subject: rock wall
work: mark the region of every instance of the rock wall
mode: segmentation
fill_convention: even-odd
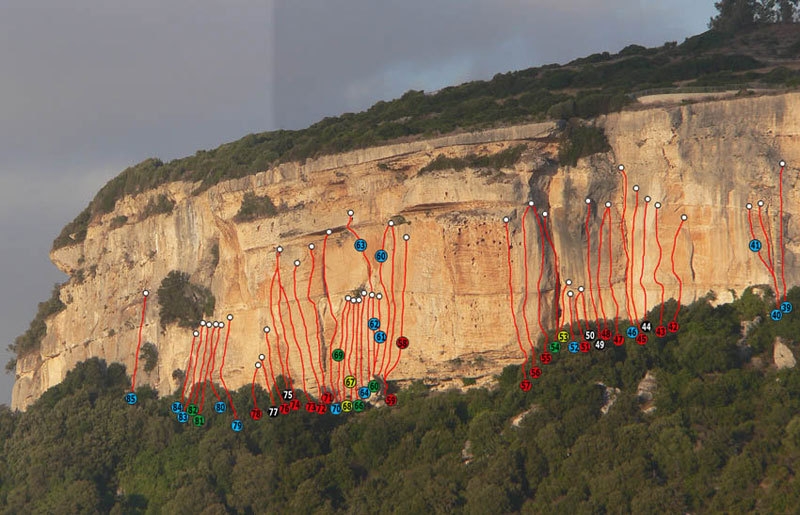
[[[39,352],[18,359],[12,406],[22,410],[62,378],[76,363],[94,356],[133,367],[143,288],[155,291],[163,277],[174,268],[190,273],[193,281],[209,286],[217,300],[217,319],[234,314],[225,369],[226,384],[233,389],[251,382],[254,360],[264,349],[262,326],[270,323],[269,284],[275,264],[275,246],[285,247],[281,259],[284,280],[291,276],[292,260],[301,259],[298,278],[304,285],[309,273],[307,244],[321,242],[326,228],[334,229],[327,253],[328,288],[338,313],[344,294],[367,283],[365,268],[352,247],[353,237],[343,230],[349,208],[355,211],[353,228],[377,249],[388,219],[399,214],[409,223],[396,226],[397,235],[410,234],[404,332],[411,342],[391,378],[447,383],[459,377],[485,377],[520,358],[509,306],[507,250],[503,216],[510,216],[515,313],[521,316],[524,290],[521,221],[526,201],[533,198],[540,213],[546,209],[562,276],[588,286],[585,229],[588,196],[598,206],[610,200],[612,220],[618,223],[622,207],[622,177],[616,165],[625,163],[629,186],[640,185],[639,217],[643,216],[643,195],[663,203],[659,218],[665,268],[681,213],[688,216],[676,244],[676,269],[683,280],[682,302],[687,303],[713,289],[722,301],[751,284],[771,284],[771,277],[747,247],[750,237],[744,203],[764,199],[768,207],[765,219],[777,241],[778,160],[789,162],[784,179],[786,282],[798,284],[797,257],[800,247],[796,162],[800,164],[800,94],[789,94],[628,111],[601,118],[613,151],[580,160],[577,167],[558,167],[552,124],[533,124],[368,149],[278,167],[241,179],[221,183],[200,195],[192,197],[193,184],[177,183],[117,202],[116,210],[91,225],[84,243],[54,251],[50,257],[59,268],[74,276],[82,269],[85,281],[72,280],[60,290],[67,309],[47,321],[48,331]],[[139,383],[149,383],[166,395],[179,387],[171,372],[186,368],[192,334],[184,328],[160,328],[156,295],[149,301],[143,337],[157,346],[160,360],[150,375],[139,369]],[[521,142],[528,148],[513,169],[470,169],[420,173],[420,169],[438,155],[492,154]],[[633,235],[637,245],[646,240],[644,290],[636,283],[632,294],[640,310],[660,302],[660,290],[651,277],[659,251],[652,233],[642,234],[641,218]],[[540,241],[533,217],[526,220],[530,290],[526,310],[534,337],[538,336],[535,279],[540,274]],[[245,192],[270,196],[279,208],[278,216],[241,224],[233,221]],[[541,282],[543,317],[554,320],[555,277],[552,259],[548,253]],[[173,213],[138,220],[138,213],[150,197],[164,192],[177,202]],[[614,232],[612,281],[621,299],[626,268],[619,233]],[[325,335],[334,329],[318,274],[311,291]],[[603,210],[592,210],[589,235],[595,253]],[[677,296],[677,282],[664,267],[659,274],[669,297]],[[130,222],[111,230],[112,218],[127,215]],[[601,295],[609,315],[613,301],[607,287]],[[635,195],[628,190],[627,218],[632,217]],[[600,276],[609,276],[605,263]],[[218,247],[217,265],[212,249]]]

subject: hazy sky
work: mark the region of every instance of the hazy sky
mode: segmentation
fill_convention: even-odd
[[[367,0],[142,0],[123,2],[111,0],[3,0],[0,9],[0,231],[3,243],[0,255],[0,362],[8,361],[5,346],[26,329],[40,301],[47,299],[53,283],[66,279],[47,258],[52,240],[106,182],[127,166],[152,156],[168,159],[189,155],[202,148],[211,148],[249,133],[280,128],[301,128],[326,116],[365,109],[377,100],[395,98],[408,89],[432,90],[469,80],[490,78],[496,73],[571,59],[606,50],[614,52],[631,43],[653,46],[703,32],[713,11],[713,0],[604,0],[405,0],[398,2]],[[0,373],[0,403],[9,403],[13,376]]]

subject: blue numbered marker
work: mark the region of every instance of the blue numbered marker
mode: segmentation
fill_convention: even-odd
[[[380,322],[378,318],[373,318],[368,319],[368,325],[369,329],[374,331],[380,328]]]
[[[125,394],[125,402],[130,405],[133,405],[137,403],[138,398],[136,394],[132,392]]]
[[[634,339],[638,336],[639,332],[638,328],[634,326],[631,326],[627,328],[626,334],[628,338]]]
[[[386,262],[388,258],[388,253],[383,249],[379,249],[381,250],[376,251],[375,256],[376,261],[380,263],[382,263]]]
[[[579,352],[579,346],[578,342],[574,341],[573,341],[569,343],[568,348],[569,352],[574,354]]]
[[[223,402],[216,402],[214,406],[214,408],[215,412],[220,414],[225,412],[226,410],[226,404]]]
[[[360,387],[358,390],[358,396],[362,399],[366,399],[370,397],[371,393],[370,389],[367,387]]]
[[[184,411],[182,411],[176,414],[178,422],[180,423],[184,423],[188,422],[189,418],[189,415]]]
[[[792,312],[793,308],[793,306],[791,302],[786,301],[781,304],[780,309],[782,313],[787,314]]]
[[[758,252],[760,251],[762,247],[762,243],[758,239],[754,239],[749,242],[749,249],[753,252]]]
[[[772,320],[775,321],[779,321],[782,319],[783,313],[780,309],[774,309],[776,310],[772,310],[770,315]]]
[[[377,331],[374,336],[374,341],[379,344],[385,343],[387,336],[385,332],[383,331]]]
[[[171,411],[176,414],[182,412],[183,410],[183,406],[181,402],[173,402],[171,407]]]
[[[354,244],[355,249],[359,252],[364,252],[367,248],[367,242],[363,239],[357,239]]]
[[[236,419],[238,420],[233,420],[231,424],[231,429],[235,432],[239,432],[242,430],[243,426],[241,420]]]
[[[337,415],[341,414],[342,410],[341,406],[339,403],[335,403],[330,405],[330,410],[331,414],[336,415]]]

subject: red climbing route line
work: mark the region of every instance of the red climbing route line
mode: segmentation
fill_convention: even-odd
[[[543,212],[542,217],[542,224],[544,229],[544,233],[548,243],[550,245],[554,258],[554,304],[555,308],[554,310],[556,327],[559,327],[560,311],[558,291],[561,285],[560,276],[558,255],[552,240],[550,233],[547,229],[547,223],[545,219],[547,218],[547,212]]]
[[[293,295],[297,309],[300,315],[304,331],[305,340],[309,357],[309,361],[317,387],[317,392],[321,391],[321,384],[318,377],[316,369],[314,367],[313,360],[313,356],[310,344],[308,328],[300,300],[297,293],[297,271],[299,267],[299,261],[297,261],[296,265],[293,269],[292,279],[293,281]]]
[[[560,312],[562,316],[559,318],[557,326],[559,328],[563,327],[566,322],[567,315],[564,307],[566,304],[566,293],[567,289],[561,286],[561,291]]]
[[[330,231],[327,231],[323,241],[322,260],[322,275],[324,290],[328,305],[328,311],[334,322],[334,329],[332,333],[328,350],[329,368],[330,384],[332,389],[334,387],[333,374],[333,368],[334,362],[332,356],[332,351],[339,327],[339,322],[335,314],[330,296],[329,288],[327,282],[327,276],[326,255],[327,243]]]
[[[779,217],[780,230],[779,235],[779,244],[781,252],[781,276],[783,288],[783,300],[786,301],[787,297],[787,289],[785,277],[785,250],[783,234],[784,232],[783,205],[783,179],[782,179],[785,166],[785,163],[781,162],[779,178],[779,202],[780,206]],[[776,296],[779,294],[776,290]]]
[[[647,310],[648,306],[647,301],[647,291],[644,285],[643,280],[645,267],[646,245],[646,228],[647,214],[649,203],[646,201],[650,198],[646,196],[646,200],[644,207],[643,220],[642,244],[641,267],[639,281],[640,286],[642,290],[644,303],[643,306],[643,317],[647,317]]]
[[[764,235],[768,256],[769,267],[774,275],[774,268],[775,270],[772,254],[772,243],[770,235],[763,221],[762,210],[759,202],[758,211],[759,223],[761,228]],[[779,295],[780,293],[777,289],[777,280],[775,281],[776,287],[776,295]]]
[[[193,336],[192,341],[190,347],[190,352],[189,359],[187,364],[186,371],[184,374],[184,379],[181,394],[181,404],[185,403],[185,391],[190,369],[192,368],[192,358],[195,341],[197,340],[197,336],[199,335],[202,342],[202,333],[195,334],[193,331]],[[198,352],[199,350],[199,344],[198,346]]]
[[[522,226],[523,254],[522,259],[524,267],[524,292],[522,308],[522,315],[524,322],[526,337],[533,357],[535,356],[535,352],[533,343],[531,337],[528,319],[527,316],[527,308],[529,277],[527,238],[527,232],[525,222],[531,206],[529,203],[524,212],[522,218]]]
[[[514,328],[519,347],[524,357],[523,363],[521,367],[524,377],[527,378],[526,365],[528,358],[527,352],[524,350],[517,320],[513,297],[512,265],[511,256],[511,246],[510,235],[508,225],[508,218],[504,218],[507,247],[508,280],[508,282],[510,297],[510,306]]]
[[[327,389],[325,383],[325,375],[324,362],[322,353],[321,330],[317,305],[311,297],[311,287],[315,270],[315,263],[314,248],[309,245],[309,254],[311,262],[311,269],[309,279],[308,278],[307,301],[312,305],[316,331],[315,333],[318,347],[318,365],[320,369],[322,379],[321,384],[322,389],[317,392],[321,395],[323,390]]]
[[[601,284],[600,271],[602,259],[602,251],[604,236],[604,228],[606,217],[610,211],[606,209],[603,214],[598,232],[597,260],[596,271],[596,281],[597,285],[598,301],[602,315],[604,329],[608,327],[607,319],[607,315],[604,308],[604,303],[601,291]],[[599,323],[597,327],[599,328]]]
[[[297,335],[297,332],[292,313],[291,305],[287,294],[282,282],[281,274],[279,268],[278,273],[278,284],[281,296],[285,300],[287,312],[292,333],[292,338],[298,351],[301,367],[303,391],[307,403],[309,401],[304,359]],[[281,323],[283,324],[281,311],[280,310],[280,297],[279,299],[279,318],[281,318]],[[288,348],[288,338],[287,341],[287,368],[289,367],[288,360],[289,351]]]
[[[608,253],[609,267],[608,282],[615,308],[615,316],[614,323],[615,333],[619,334],[619,303],[618,303],[613,285],[612,275],[613,271],[613,254],[612,235],[613,229],[611,221],[612,214],[609,206],[606,209],[608,213],[609,220],[608,229]]]
[[[639,325],[638,311],[636,307],[636,302],[633,283],[635,270],[635,256],[636,258],[635,247],[636,219],[638,210],[639,195],[638,188],[635,186],[635,205],[632,223],[630,252],[634,259],[631,261],[630,272],[630,279],[631,303],[633,308],[634,320],[634,325]]]
[[[383,267],[384,263],[379,263],[379,281],[382,289],[387,295],[386,299],[387,303],[387,321],[391,319],[391,306],[389,292],[384,282],[383,275]],[[378,371],[379,376],[383,374],[387,352],[387,347],[390,347],[391,340],[389,340],[390,336],[387,335],[387,345],[383,346],[381,361],[381,365]],[[386,240],[390,227],[388,224],[383,232],[382,244],[381,248],[385,250],[386,246]],[[378,316],[382,321],[381,314],[381,301],[378,299]],[[390,264],[394,268],[393,260]]]
[[[541,254],[540,271],[537,283],[537,319],[540,330],[544,338],[545,345],[547,344],[548,340],[547,332],[542,324],[541,311],[541,284],[544,272],[545,258],[545,239],[543,227],[536,208],[534,205],[533,209],[535,218],[539,231],[539,237],[541,244]]]
[[[780,290],[778,286],[777,275],[776,277],[775,271],[771,248],[772,248],[772,244],[770,236],[764,223],[762,215],[761,202],[759,202],[758,209],[758,214],[760,226],[764,235],[768,256],[768,261],[769,265],[767,267],[772,277],[775,289],[776,305],[780,306]]]
[[[753,240],[757,239],[754,229],[752,218],[751,209],[748,208],[747,213],[748,211],[748,219],[751,236]],[[771,270],[769,264],[765,261],[763,256],[759,250],[757,254],[760,260],[767,270],[769,271]],[[777,295],[776,297],[776,305],[777,303]],[[776,287],[777,289],[777,284]]]
[[[395,289],[396,248],[397,247],[396,234],[394,226],[391,226],[392,243],[391,266],[390,291],[388,292],[387,301],[390,295],[392,305],[391,324],[391,331],[387,334],[388,354],[387,367],[392,361],[392,356],[393,348],[391,344],[395,338],[395,323],[397,315],[397,311]]]
[[[195,396],[196,394],[195,403],[199,405],[199,413],[202,413],[205,392],[207,368],[210,364],[210,356],[207,362],[206,357],[208,353],[209,347],[213,347],[213,343],[215,335],[216,329],[213,326],[209,336],[208,332],[204,347],[203,360],[201,366],[199,377],[201,383],[197,386]]]
[[[574,341],[574,337],[573,326],[575,320],[574,315],[573,309],[574,303],[574,297],[570,295],[567,301],[567,305],[569,310],[569,325],[570,341]],[[579,330],[580,332],[580,327]]]
[[[340,348],[344,350],[346,356],[348,352],[347,348],[348,338],[348,324],[350,309],[350,303],[346,301],[343,310],[340,316],[341,320],[342,331],[340,333],[339,349]],[[343,399],[342,390],[342,384],[344,368],[346,366],[344,361],[339,361],[337,369],[336,392],[337,399]]]
[[[677,280],[679,284],[679,292],[677,300],[677,308],[672,321],[676,321],[681,307],[682,289],[682,281],[675,269],[675,262],[674,258],[677,242],[677,240],[684,223],[683,216],[681,221],[676,231],[673,242],[673,247],[671,257],[672,272],[674,276]]]
[[[626,257],[625,278],[624,285],[625,283],[626,311],[628,320],[633,320],[631,313],[631,296],[629,292],[629,286],[628,279],[630,271],[630,256],[628,248],[628,240],[626,220],[627,204],[627,196],[628,178],[623,165],[619,165],[618,169],[623,174],[623,201],[622,214],[620,222],[620,230],[623,247]]]
[[[138,367],[139,356],[142,340],[142,332],[145,320],[146,307],[147,303],[147,298],[149,293],[146,289],[143,295],[143,299],[140,325],[138,333],[138,340],[136,352],[135,357],[135,363],[133,372],[132,376],[131,389],[132,392],[135,391],[136,382],[136,378]]]
[[[372,270],[370,261],[367,257],[365,252],[360,252],[367,266],[368,274],[368,283],[371,291],[373,289],[372,280]],[[346,225],[346,229],[357,239],[361,239],[355,230],[351,228],[351,224],[353,220],[353,216],[351,214]]]
[[[227,328],[223,351],[222,360],[219,370],[219,377],[222,384],[225,389],[230,405],[234,415],[234,419],[236,420],[239,418],[233,402],[232,397],[223,377],[223,372],[229,339],[231,325],[231,321],[232,317],[229,316],[228,319]]]
[[[659,237],[659,216],[658,218],[659,211],[657,203],[654,218],[655,216],[655,237],[658,250],[658,259],[653,272],[653,276],[654,282],[661,288],[661,302],[659,320],[659,326],[663,326],[663,319],[665,296],[665,285],[657,279],[657,274],[662,261],[663,249]]]
[[[206,336],[203,345],[203,357],[201,361],[200,374],[200,379],[203,380],[207,354],[208,348],[209,339],[212,332],[207,326]],[[196,365],[193,372],[192,387],[190,398],[192,402],[196,404],[199,397],[199,387],[197,386],[196,379],[197,366]]]
[[[258,405],[255,390],[256,380],[257,378],[258,368],[255,368],[253,377],[252,381],[251,390],[254,407],[256,409],[258,409]]]
[[[589,221],[591,213],[591,202],[590,203],[587,198],[587,214],[585,224],[585,230],[587,241],[587,274],[589,282],[589,290],[591,302],[595,315],[595,320],[596,324],[595,327],[599,329],[599,315],[594,297],[593,284],[591,265],[591,239],[589,225]]]
[[[218,331],[216,340],[213,342],[211,355],[210,362],[210,366],[207,371],[206,378],[214,394],[218,401],[221,401],[220,395],[219,395],[214,386],[213,379],[213,374],[216,362],[215,359],[216,354],[221,335],[221,331]]]
[[[407,281],[408,257],[408,239],[404,236],[404,246],[403,269],[403,280],[401,294],[401,306],[400,329],[400,335],[403,336],[405,297]],[[386,377],[396,368],[403,353],[403,349],[399,349],[397,358],[391,369],[387,372]],[[523,364],[523,374],[525,374],[525,367]],[[390,345],[391,341],[385,344]]]
[[[269,340],[269,332],[265,330],[265,339],[268,352],[268,357],[270,372],[271,377],[273,386],[276,390],[276,394],[280,397],[280,393],[277,391],[278,387],[273,368],[271,346]],[[276,404],[272,396],[272,390],[269,386],[269,382],[266,376],[266,370],[264,371],[265,379],[265,383],[267,383],[267,387],[270,394],[271,401],[273,405]]]
[[[277,322],[275,317],[274,308],[273,297],[275,282],[278,276],[280,261],[280,252],[276,253],[276,263],[270,287],[270,312],[272,321],[272,325],[276,330],[276,346],[279,362],[281,366],[281,374],[284,379],[285,386],[292,391],[293,387],[293,382],[291,377],[291,373],[287,366],[288,360],[288,349],[289,345],[286,336],[286,330],[280,312],[280,290],[278,290],[278,317]],[[287,346],[287,358],[285,363],[283,359],[283,354],[281,348],[281,333]],[[282,331],[278,331],[276,322],[280,323]]]

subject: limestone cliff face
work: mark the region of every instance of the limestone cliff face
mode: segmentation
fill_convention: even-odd
[[[557,167],[552,124],[535,124],[356,151],[298,164],[287,164],[241,179],[222,183],[194,197],[195,184],[177,183],[117,202],[117,210],[91,225],[84,243],[54,251],[50,257],[59,268],[72,275],[83,268],[85,281],[72,280],[60,290],[67,308],[51,319],[40,351],[18,360],[12,406],[23,410],[45,390],[61,381],[74,364],[93,356],[124,364],[132,371],[143,288],[155,291],[163,277],[173,268],[190,273],[193,281],[209,286],[217,300],[217,319],[234,314],[224,376],[229,387],[237,388],[252,381],[253,362],[264,347],[262,327],[269,323],[269,280],[275,265],[275,246],[283,245],[282,268],[289,278],[293,259],[308,260],[308,243],[320,243],[327,228],[339,229],[347,222],[347,209],[355,210],[353,226],[376,250],[389,217],[402,215],[408,223],[397,227],[397,235],[410,234],[404,334],[412,341],[391,378],[447,383],[451,378],[488,376],[520,358],[510,312],[504,216],[510,217],[516,314],[521,315],[523,264],[520,221],[527,200],[534,199],[540,212],[547,209],[562,277],[586,286],[586,196],[597,202],[611,201],[613,221],[619,223],[623,181],[616,164],[624,162],[631,186],[638,183],[641,195],[663,203],[659,220],[665,261],[659,274],[669,297],[677,295],[676,282],[668,269],[673,237],[683,212],[689,217],[677,241],[676,269],[683,280],[684,304],[713,289],[722,301],[751,284],[769,284],[773,280],[746,244],[751,239],[744,204],[764,198],[768,208],[766,220],[777,242],[778,160],[789,162],[784,179],[786,282],[795,285],[800,278],[795,262],[800,251],[798,172],[793,163],[800,163],[800,94],[789,94],[621,112],[599,119],[614,150],[582,160],[574,167]],[[186,368],[192,334],[174,326],[162,332],[158,317],[158,298],[154,294],[149,304],[142,338],[157,345],[159,364],[150,375],[139,369],[139,384],[149,383],[165,395],[178,386],[171,372]],[[337,313],[346,293],[366,282],[363,262],[354,261],[351,235],[338,229],[329,240],[327,263],[329,290]],[[527,148],[518,164],[502,171],[473,169],[418,173],[437,155],[489,154],[523,142]],[[232,221],[246,192],[269,195],[281,211],[278,216],[240,224]],[[659,250],[648,232],[643,282],[651,308],[661,291],[651,278]],[[138,213],[152,196],[164,193],[177,202],[172,213],[138,220]],[[527,222],[529,277],[538,277],[540,264],[539,239],[532,216]],[[552,319],[554,278],[552,258],[547,258],[542,282],[544,315]],[[332,324],[321,284],[316,279],[310,294],[318,301],[323,331],[330,335]],[[615,258],[612,277],[620,297],[624,287],[624,259]],[[532,291],[526,307],[532,330],[536,327],[536,291]],[[596,246],[602,210],[589,221],[593,250]],[[637,266],[635,297],[642,311],[644,303]],[[112,230],[110,221],[121,214],[130,218],[127,224]],[[614,256],[624,256],[618,232],[614,232]],[[638,246],[643,239],[641,217],[634,234]],[[603,293],[607,314],[613,312],[607,287]],[[310,270],[306,262],[297,272],[304,283]],[[629,190],[627,216],[632,216],[634,196]],[[218,247],[218,264],[211,250]]]

